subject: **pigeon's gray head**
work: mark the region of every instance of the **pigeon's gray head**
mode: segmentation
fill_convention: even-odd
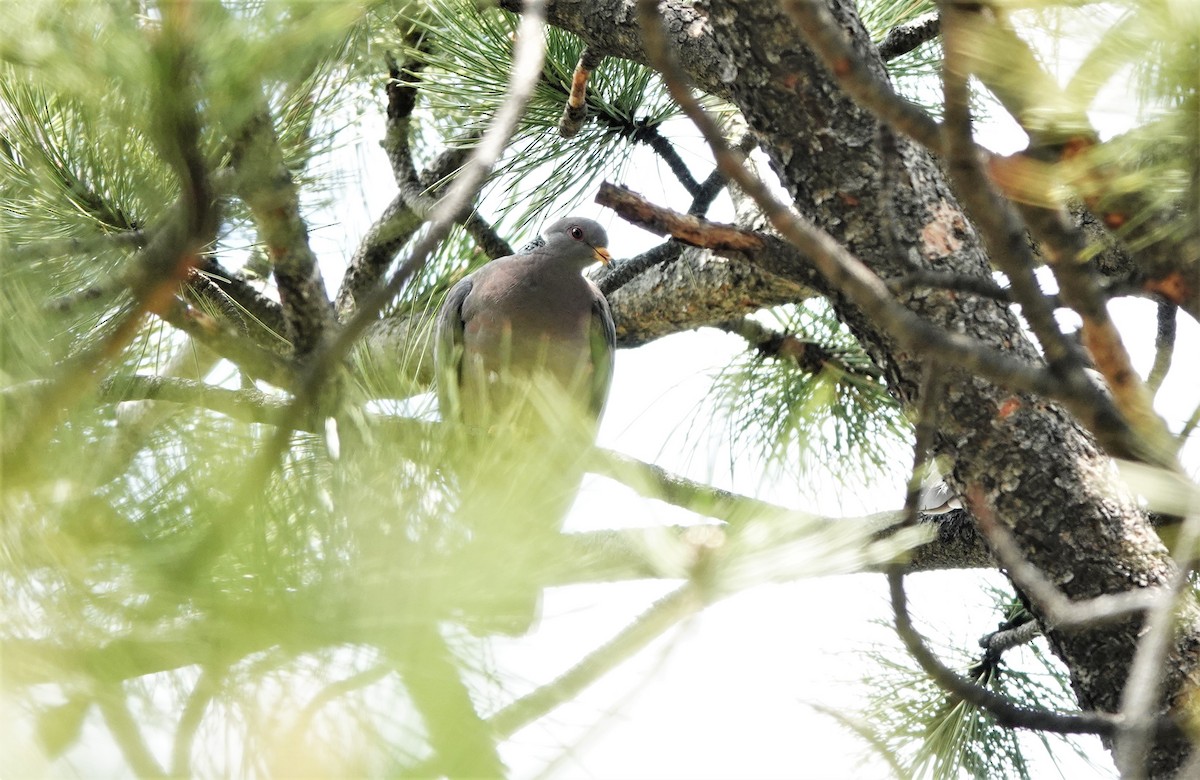
[[[607,234],[602,226],[590,219],[575,217],[565,217],[550,224],[542,232],[545,242],[545,250],[551,252],[567,261],[575,261],[585,265],[596,261],[607,264],[612,260],[607,248]]]

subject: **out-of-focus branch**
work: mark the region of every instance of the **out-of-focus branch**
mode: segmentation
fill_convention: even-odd
[[[1148,444],[1162,451],[1165,459],[1177,449],[1164,421],[1153,409],[1153,395],[1136,372],[1122,338],[1109,314],[1097,270],[1082,261],[1087,248],[1087,240],[1064,210],[1022,203],[1020,210],[1032,234],[1043,242],[1043,251],[1060,287],[1059,298],[1082,318],[1082,341],[1093,363],[1105,379],[1116,406],[1131,425],[1144,437]]]
[[[1189,584],[1197,561],[1196,551],[1200,536],[1200,509],[1192,505],[1192,511],[1184,521],[1174,548],[1173,558],[1177,568],[1168,584],[1149,611],[1125,685],[1121,702],[1121,710],[1124,720],[1117,732],[1115,742],[1116,765],[1123,778],[1141,780],[1149,776],[1148,759],[1160,713],[1171,708],[1173,703],[1161,701],[1164,663],[1180,629],[1179,612],[1185,600],[1191,599]]]
[[[166,778],[167,774],[155,759],[146,742],[137,721],[130,711],[125,699],[124,687],[118,683],[105,688],[97,697],[97,703],[107,725],[122,755],[135,775],[141,778]]]
[[[959,13],[970,41],[964,52],[964,63],[991,91],[1031,138],[1031,148],[1023,156],[1019,169],[1037,172],[1033,176],[1009,178],[1019,189],[1047,174],[1070,185],[1087,205],[1126,247],[1138,247],[1135,253],[1147,291],[1158,293],[1200,320],[1200,226],[1148,201],[1143,193],[1120,186],[1119,177],[1129,172],[1106,161],[1102,164],[1091,158],[1101,142],[1081,104],[1047,72],[1028,43],[1013,29],[1005,14],[977,5],[969,12],[960,7]],[[1050,165],[1064,163],[1052,171]]]
[[[1089,352],[1114,393],[1110,397],[1085,379],[1083,356],[1061,330],[1050,304],[1033,274],[1035,260],[1026,238],[1026,230],[1011,204],[993,190],[979,163],[972,137],[968,82],[971,66],[977,61],[973,34],[977,13],[949,5],[941,12],[944,46],[943,90],[945,97],[945,138],[948,166],[958,194],[979,229],[994,263],[1009,277],[1013,295],[1038,338],[1054,371],[1084,391],[1089,404],[1105,416],[1120,413],[1134,432],[1137,457],[1162,465],[1174,462],[1174,450],[1161,420],[1154,414],[1149,397],[1132,367],[1129,357],[1100,297],[1091,270],[1076,261],[1085,248],[1079,232],[1056,212],[1032,206],[1024,209],[1036,235],[1047,243],[1063,297],[1084,319],[1083,336]]]
[[[424,723],[426,736],[435,755],[420,774],[456,778],[479,777],[503,777],[506,773],[496,748],[497,739],[489,725],[479,715],[452,651],[436,625],[417,623],[405,631],[403,644],[388,648],[389,655],[397,664],[407,690]]]
[[[127,282],[134,301],[109,330],[62,366],[57,377],[46,384],[0,448],[0,461],[5,467],[6,477],[15,481],[31,470],[41,443],[49,438],[60,419],[95,387],[102,375],[99,368],[116,357],[139,333],[146,313],[159,313],[170,306],[178,289],[198,263],[202,249],[214,239],[219,219],[207,163],[200,149],[200,123],[195,92],[191,82],[190,43],[186,27],[174,13],[164,15],[163,31],[151,53],[162,61],[161,82],[156,83],[151,98],[160,119],[156,145],[158,153],[174,172],[180,184],[179,200],[136,258]]]
[[[1022,307],[1022,311],[1041,344],[1048,361],[1064,374],[1082,376],[1083,359],[1077,347],[1062,332],[1033,272],[1035,263],[1024,229],[1011,205],[994,192],[979,165],[972,136],[972,125],[967,84],[970,40],[964,31],[960,12],[948,8],[941,14],[945,54],[942,78],[945,103],[944,135],[948,167],[958,196],[970,213],[974,223],[979,229],[993,261],[1009,277],[1011,294]]]
[[[188,697],[178,723],[171,753],[170,777],[185,777],[194,775],[191,766],[191,756],[195,737],[207,709],[217,692],[221,681],[221,673],[206,667],[201,672]]]

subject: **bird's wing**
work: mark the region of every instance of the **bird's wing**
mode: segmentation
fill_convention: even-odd
[[[436,325],[436,334],[434,347],[437,393],[442,420],[461,419],[461,390],[465,324],[462,311],[464,302],[472,290],[473,280],[469,277],[460,281],[451,288],[440,311]]]
[[[614,322],[609,304],[604,296],[595,285],[591,285],[593,298],[589,338],[593,371],[589,409],[599,418],[607,398],[613,375],[616,336]]]

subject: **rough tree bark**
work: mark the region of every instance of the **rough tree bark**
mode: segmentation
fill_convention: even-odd
[[[802,36],[776,4],[747,0],[708,0],[694,7],[670,0],[659,6],[679,59],[698,86],[732,101],[740,109],[801,214],[842,242],[885,280],[921,268],[989,278],[990,265],[980,240],[931,155],[901,138],[897,159],[882,159],[877,120],[847,97],[804,44]],[[1078,599],[1166,583],[1174,570],[1166,550],[1131,497],[1113,488],[1111,461],[1063,408],[1035,396],[1013,393],[950,366],[938,366],[949,379],[935,450],[955,464],[949,478],[962,492],[980,496],[1017,538],[1026,556],[1071,598]],[[1081,707],[1117,712],[1142,621],[1140,616],[1080,631],[1048,630],[1051,646],[1067,666]],[[906,294],[900,301],[924,319],[1031,362],[1041,359],[1007,306],[973,296],[923,291]],[[549,20],[608,55],[646,62],[632,0],[550,1]],[[886,373],[891,390],[906,404],[915,404],[925,356],[906,351],[854,306],[835,294],[834,307]],[[1200,680],[1200,613],[1190,607],[1168,660],[1160,711],[1167,711]],[[861,56],[882,76],[884,70],[850,0],[832,0],[831,7]],[[1186,759],[1188,745],[1183,738],[1163,738],[1154,747],[1149,768],[1153,775],[1169,774]],[[519,0],[504,0],[502,6],[519,11]],[[891,183],[881,187],[881,170]]]

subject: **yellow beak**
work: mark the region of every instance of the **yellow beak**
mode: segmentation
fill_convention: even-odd
[[[606,247],[593,247],[595,260],[607,265],[611,263],[611,256]]]

